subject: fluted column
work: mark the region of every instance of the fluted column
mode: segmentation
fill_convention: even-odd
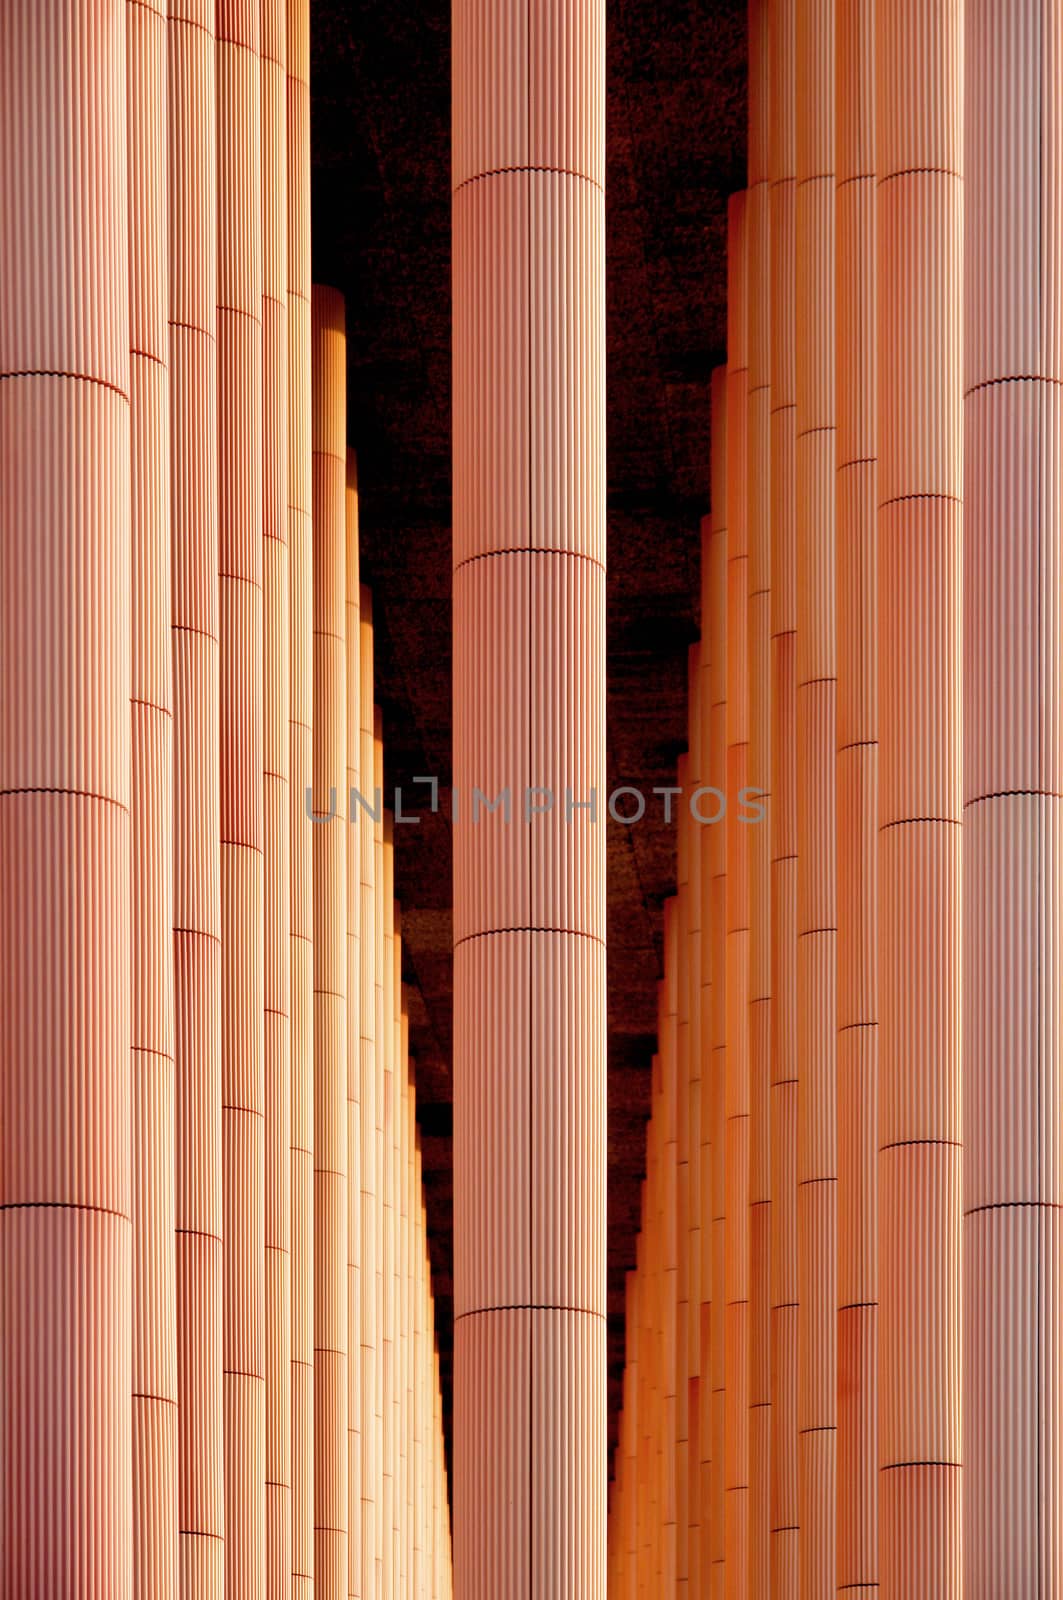
[[[382,1600],[399,1600],[396,1561],[395,1534],[397,1442],[396,1427],[396,1171],[395,1146],[396,1011],[395,1002],[396,942],[396,909],[394,899],[393,825],[391,811],[384,810],[382,819],[381,884],[382,927],[382,1028],[380,1124],[382,1135],[380,1176],[381,1182],[381,1401],[383,1454],[380,1488],[382,1543]],[[378,706],[375,710],[375,728],[382,728],[382,716]],[[378,730],[377,745],[383,747]]]
[[[880,1017],[879,1108],[879,1345],[880,1581],[887,1594],[918,1591],[948,1600],[961,1589],[960,1242],[961,1175],[960,1064],[961,793],[960,604],[962,541],[960,318],[962,47],[960,0],[880,0],[876,7],[876,72],[879,466],[878,470],[879,882]]]
[[[1058,91],[1063,43],[1059,6],[1034,0],[1003,7],[972,0],[966,5],[964,447],[964,1146],[964,1411],[965,1595],[977,1600],[1004,1593],[1021,1600],[1059,1592],[1063,1582],[1060,1386],[1063,1328],[1061,1116],[1061,848],[1063,637],[1061,633],[1061,266],[1058,248],[1063,147]]]
[[[290,683],[289,734],[290,782],[291,1227],[291,1460],[292,1588],[295,1599],[312,1594],[314,1567],[313,1503],[314,1483],[313,1302],[314,1266],[314,1066],[312,825],[307,818],[306,797],[312,786],[313,662],[311,349],[309,110],[309,0],[287,0],[286,85],[287,166],[288,540]]]
[[[698,1027],[700,1076],[698,1200],[699,1252],[698,1360],[699,1372],[697,1404],[699,1563],[702,1593],[711,1593],[713,1533],[713,1372],[714,1258],[713,1166],[715,1127],[713,1032],[714,890],[713,865],[718,823],[701,836],[697,870],[700,929]],[[702,784],[719,788],[719,781],[713,786],[713,662],[716,645],[710,623],[713,608],[712,567],[714,517],[706,514],[700,522],[700,608],[701,642],[698,655],[697,740]],[[713,424],[711,460],[715,474],[724,466],[718,458],[718,435],[724,368],[713,374],[711,393]],[[714,476],[711,504],[718,503]]]
[[[873,12],[859,2],[838,5],[836,33],[836,355],[837,389],[836,564],[838,693],[836,734],[837,856],[838,1355],[837,1584],[839,1592],[872,1592],[878,1580],[877,1393],[877,869],[877,627],[875,221]]]
[[[171,646],[170,444],[167,211],[167,33],[165,4],[127,3],[132,570],[132,919],[133,1293],[132,1366],[133,1564],[135,1591],[173,1600],[178,1591],[177,1544],[178,1415],[175,1224],[175,1106],[173,892],[173,680]]]
[[[0,744],[0,1261],[4,1478],[0,1528],[4,1588],[11,1594],[132,1595],[131,1349],[132,1291],[130,828],[131,782],[130,326],[127,197],[126,5],[119,0],[91,6],[10,4],[0,14],[0,203],[8,223],[0,301],[0,423],[3,460],[0,662],[6,699]]]
[[[363,1551],[363,1393],[361,1371],[363,1287],[362,1280],[362,1179],[359,1171],[362,1145],[362,902],[363,884],[361,805],[350,797],[361,793],[362,649],[358,482],[356,454],[348,449],[346,461],[345,508],[345,637],[346,659],[345,702],[346,784],[343,816],[347,819],[346,885],[346,971],[348,1022],[346,1045],[346,1102],[348,1169],[347,1206],[347,1286],[349,1371],[348,1386],[348,1594],[369,1600],[374,1590],[366,1587]]]
[[[687,793],[682,796],[686,831],[688,901],[686,977],[689,1063],[686,1106],[679,1109],[687,1124],[688,1184],[686,1249],[688,1261],[686,1348],[687,1356],[686,1553],[689,1596],[703,1596],[702,1530],[701,1349],[703,1278],[703,1219],[702,1092],[702,851],[707,852],[703,825],[691,816],[691,797],[703,786],[702,691],[702,647],[695,643],[688,652],[688,723],[689,753]]]
[[[292,1515],[291,1074],[290,847],[292,799],[289,789],[291,693],[289,570],[289,426],[288,348],[287,99],[287,20],[284,0],[263,0],[261,48],[262,208],[263,250],[262,314],[263,442],[263,789],[265,1209],[264,1234],[266,1427],[265,1434],[266,1595],[272,1600],[289,1600],[292,1586]]]
[[[224,1587],[225,1535],[222,1361],[222,1194],[221,961],[217,346],[216,88],[214,6],[170,4],[168,27],[168,224],[171,405],[172,653],[174,680],[174,941],[176,1033],[176,1244],[180,1466],[178,1514],[181,1593],[220,1599]]]
[[[795,313],[796,77],[795,42],[796,0],[771,0],[769,31],[771,102],[770,154],[771,360],[770,482],[771,488],[771,797],[771,1072],[769,1117],[771,1132],[771,1515],[770,1592],[774,1600],[795,1600],[799,1592],[799,1521],[797,1479],[798,1282],[797,1277],[797,964],[796,653],[796,352]]]
[[[313,473],[314,807],[323,820],[313,830],[314,1194],[315,1597],[319,1600],[346,1600],[348,1592],[347,1127],[347,807],[342,789],[346,771],[346,344],[343,300],[335,290],[314,285],[311,300]]]
[[[750,1124],[749,1209],[750,1294],[748,1578],[749,1600],[770,1596],[771,1518],[771,966],[771,543],[771,342],[770,155],[771,69],[769,0],[751,0],[749,11],[749,128],[747,208],[747,305],[748,335],[747,512],[748,784],[760,791],[761,821],[738,824],[748,830],[749,882],[749,999]]]
[[[595,3],[454,0],[454,779],[463,810],[455,827],[455,1582],[460,1600],[605,1594],[605,1439],[604,398],[604,6]],[[474,786],[493,800],[509,787],[512,812],[470,814]],[[597,816],[568,806],[590,801],[597,794]]]

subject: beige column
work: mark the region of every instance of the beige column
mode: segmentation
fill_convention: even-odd
[[[960,259],[962,211],[962,17],[958,0],[881,0],[876,9],[878,348],[879,979],[880,985],[879,1140],[879,1577],[886,1594],[917,1591],[950,1600],[962,1585],[960,1259],[962,1157],[960,1103],[961,753],[961,480]]]
[[[798,1146],[797,1151],[798,1404],[798,1487],[801,1593],[829,1595],[835,1587],[837,1368],[836,887],[835,404],[834,0],[798,0],[795,17],[797,106],[795,218],[796,522],[797,989]]]
[[[966,8],[964,198],[965,317],[964,332],[964,931],[963,1004],[964,1250],[964,1594],[978,1600],[1004,1593],[1022,1600],[1058,1592],[1063,1584],[1060,1389],[1063,1274],[1061,1270],[1061,937],[1061,650],[1060,325],[1061,39],[1059,6],[1031,0],[1001,8],[970,0]]]
[[[454,447],[454,780],[462,810],[455,826],[455,1581],[460,1600],[605,1595],[605,1127],[604,350],[604,8],[600,3],[456,0],[453,11]],[[493,800],[509,787],[512,812],[471,813],[474,786]],[[596,791],[597,817],[566,804],[590,802]]]
[[[264,1039],[263,895],[262,326],[261,33],[259,11],[220,8],[216,51],[218,168],[218,394],[220,690],[220,805],[222,944],[222,1075],[223,1339],[225,1443],[226,1594],[251,1597],[265,1589]]]
[[[869,6],[845,5],[838,7],[836,35],[836,354],[837,392],[836,565],[838,698],[836,730],[837,862],[837,1112],[838,1158],[837,1586],[840,1593],[870,1593],[878,1583],[877,1393],[877,1094],[877,630],[875,218],[874,73],[874,18]]]
[[[291,1047],[291,851],[292,797],[289,789],[291,693],[289,569],[289,450],[287,198],[287,20],[284,0],[263,0],[261,49],[262,205],[263,251],[262,313],[263,443],[263,791],[265,1208],[264,1235],[266,1425],[265,1442],[265,1502],[266,1594],[270,1600],[289,1600],[292,1590],[292,1536]]]
[[[178,1591],[177,1536],[178,1418],[175,1222],[175,1114],[173,892],[173,677],[171,651],[170,433],[167,212],[167,34],[165,5],[126,4],[128,134],[132,613],[132,979],[133,1249],[132,1366],[133,1566],[135,1591],[173,1600]]]
[[[395,1535],[397,1441],[396,1430],[396,1215],[395,1098],[397,1017],[395,1004],[396,934],[394,891],[392,814],[385,809],[382,820],[381,885],[382,929],[382,1001],[383,1009],[379,1120],[382,1134],[380,1175],[381,1183],[381,1375],[382,1469],[380,1485],[382,1556],[382,1600],[398,1600]],[[376,742],[383,751],[379,731],[382,726],[382,713],[375,707]]]
[[[797,1241],[797,1126],[798,1122],[797,989],[797,805],[796,772],[797,595],[795,236],[796,182],[796,0],[771,0],[769,28],[771,103],[770,155],[771,361],[770,483],[771,487],[771,910],[771,1072],[770,1095],[771,1161],[771,1515],[770,1592],[774,1600],[795,1600],[799,1593],[799,1524],[797,1454],[798,1308]]]
[[[311,355],[310,325],[309,0],[287,0],[287,185],[288,479],[288,564],[290,620],[290,808],[291,1198],[291,1451],[292,1591],[297,1600],[308,1600],[314,1589],[314,1391],[313,1387],[314,1181],[314,1067],[312,826],[306,814],[307,792],[312,788],[313,658]]]
[[[168,26],[168,225],[171,406],[172,654],[174,681],[174,940],[176,1039],[176,1243],[180,1465],[178,1511],[180,1592],[219,1600],[225,1585],[225,1532],[222,1358],[222,1168],[220,803],[217,352],[216,73],[213,5],[170,7]]]
[[[9,4],[0,13],[0,204],[8,223],[0,304],[0,435],[4,440],[0,657],[5,704],[0,746],[0,1296],[4,1478],[0,1530],[4,1588],[11,1594],[111,1594],[123,1600],[132,1594],[131,1331],[133,1314],[130,867],[131,750],[130,325],[127,183],[126,5],[114,0],[94,6]]]
[[[749,9],[749,124],[747,212],[748,423],[747,446],[747,513],[748,785],[761,792],[756,803],[764,809],[758,822],[738,824],[748,830],[749,882],[749,994],[750,1128],[749,1209],[750,1293],[748,1583],[750,1600],[771,1596],[771,1124],[771,813],[771,543],[771,216],[770,125],[771,101],[770,13],[768,0],[752,0]]]
[[[363,880],[361,806],[352,796],[361,793],[362,645],[357,464],[353,450],[346,453],[345,530],[345,637],[346,659],[345,704],[346,782],[344,809],[347,831],[346,876],[346,975],[348,1016],[346,1062],[346,1101],[348,1169],[347,1206],[347,1285],[349,1374],[348,1383],[348,1594],[361,1600],[373,1595],[373,1587],[366,1588],[363,1549],[363,1393],[361,1372],[363,1283],[362,1278],[362,1180],[360,1169],[362,1142],[362,886]]]
[[[314,767],[314,810],[322,819],[313,830],[314,1192],[315,1597],[319,1600],[346,1600],[348,1592],[347,1127],[347,808],[342,790],[346,772],[346,348],[343,300],[335,290],[313,285],[312,308]]]

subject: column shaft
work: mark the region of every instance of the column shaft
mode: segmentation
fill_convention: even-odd
[[[352,797],[361,792],[362,641],[357,462],[353,451],[348,449],[346,463],[345,513],[345,638],[346,660],[345,707],[346,778],[343,814],[347,831],[346,876],[346,977],[348,1014],[346,1062],[346,1098],[348,1171],[347,1202],[347,1289],[349,1369],[348,1386],[348,1594],[369,1600],[374,1590],[366,1587],[363,1551],[363,1393],[361,1371],[363,1286],[362,1281],[362,1179],[360,1168],[362,1144],[362,882],[362,806]]]

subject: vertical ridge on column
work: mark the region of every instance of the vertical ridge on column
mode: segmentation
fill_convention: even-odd
[[[0,200],[8,225],[0,303],[0,426],[4,465],[3,567],[0,571],[0,658],[5,700],[0,742],[0,1342],[5,1483],[0,1512],[5,1588],[11,1594],[105,1594],[128,1600],[133,1591],[132,1355],[133,1291],[131,1005],[131,692],[130,284],[126,4],[102,0],[97,5],[7,6],[0,13]]]
[[[877,629],[875,218],[875,106],[873,13],[866,6],[844,5],[838,7],[836,35],[836,282],[837,460],[835,492],[838,696],[836,734],[837,875],[837,1109],[838,1157],[837,1586],[839,1593],[872,1593],[878,1584],[877,1386],[877,1039]]]
[[[797,1234],[797,899],[796,698],[797,591],[795,232],[796,180],[796,0],[771,0],[769,31],[771,102],[770,156],[771,360],[770,479],[771,487],[771,1012],[771,1295],[772,1399],[770,1592],[774,1600],[795,1600],[799,1593],[799,1522],[797,1447],[798,1319]]]
[[[964,187],[963,903],[963,1106],[964,1594],[979,1600],[1004,1592],[1024,1600],[1058,1592],[1063,1582],[1060,1392],[1063,1275],[1060,991],[1061,969],[1061,683],[1061,463],[1060,192],[1063,140],[1057,87],[1063,46],[1058,6],[1027,0],[1001,10],[970,0],[965,8]]]
[[[314,1490],[315,1594],[319,1600],[346,1600],[348,1592],[347,1211],[347,807],[342,790],[346,774],[346,343],[343,299],[335,290],[314,284],[311,301],[313,473],[313,794],[316,819],[313,832],[314,1158]]]
[[[221,944],[220,813],[220,716],[217,350],[217,143],[214,5],[171,2],[168,19],[168,219],[171,404],[172,638],[174,684],[174,937],[176,1038],[176,1235],[180,1468],[178,1516],[181,1594],[221,1598],[225,1579],[225,1518],[222,1324],[223,1308]]]
[[[290,617],[290,816],[291,1191],[291,1449],[292,1596],[310,1600],[314,1576],[314,1395],[313,1391],[314,1221],[313,826],[306,815],[313,782],[313,687],[312,484],[310,246],[309,0],[287,0],[286,21],[288,444],[288,570]]]
[[[926,1592],[951,1600],[962,1588],[960,1357],[960,1257],[962,1156],[960,1102],[961,756],[961,653],[962,467],[959,273],[962,217],[962,20],[959,0],[878,0],[875,38],[876,79],[878,326],[879,1030],[879,1500],[880,1584],[888,1594],[909,1586],[916,1572]]]
[[[771,953],[771,410],[771,212],[770,123],[771,101],[770,10],[767,0],[749,0],[749,113],[747,214],[748,419],[747,428],[747,531],[748,765],[745,781],[755,790],[761,818],[753,826],[739,819],[739,826],[749,828],[749,1040],[750,1084],[749,1226],[750,1276],[748,1591],[751,1600],[770,1596],[771,1518]]]
[[[178,1424],[175,1216],[175,1123],[173,873],[173,681],[171,636],[170,444],[167,211],[167,32],[165,4],[126,4],[128,102],[132,611],[132,966],[133,1256],[132,1355],[133,1592],[174,1600],[177,1594]]]
[[[265,1386],[263,820],[263,624],[262,321],[263,261],[261,149],[261,16],[254,0],[227,0],[217,7],[216,65],[218,205],[218,384],[220,692],[220,806],[222,941],[222,1168],[224,1284],[223,1337],[226,1512],[226,1593],[235,1596],[261,1595],[265,1582]]]
[[[265,1512],[266,1594],[270,1600],[288,1600],[292,1586],[292,1515],[291,1060],[291,848],[292,799],[289,786],[291,697],[289,563],[289,430],[294,421],[290,414],[288,370],[287,151],[287,20],[284,0],[261,0],[261,80],[263,276],[262,289],[263,463],[263,771],[265,1219]]]

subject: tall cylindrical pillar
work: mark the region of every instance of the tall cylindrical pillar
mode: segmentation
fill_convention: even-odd
[[[315,1597],[319,1600],[348,1600],[348,1574],[347,1123],[347,797],[343,792],[346,774],[346,343],[343,299],[335,290],[314,284],[311,303],[313,474],[313,787],[315,812],[322,820],[313,824],[314,1192]]]
[[[1005,1593],[1019,1600],[1055,1593],[1063,1586],[1061,1367],[1063,1363],[1063,1151],[1059,1135],[1063,1092],[1061,882],[1063,632],[1061,628],[1061,264],[1058,249],[1063,142],[1058,91],[1063,35],[1058,5],[1032,0],[1003,7],[967,0],[965,66],[964,597],[964,1010],[964,1594],[976,1600]]]
[[[171,404],[172,656],[174,679],[174,943],[176,1031],[176,1242],[180,1464],[178,1514],[181,1593],[220,1598],[224,1590],[225,1534],[222,1354],[222,976],[221,951],[217,350],[217,222],[216,67],[213,4],[170,6],[168,25],[168,223]]]
[[[455,1584],[460,1600],[543,1597],[561,1590],[600,1598],[605,1586],[605,936],[604,9],[601,1],[454,0],[454,781],[462,808],[455,829]],[[511,810],[473,813],[476,787],[492,802],[508,788]]]
[[[960,1357],[960,1219],[962,1167],[960,1085],[962,461],[959,279],[962,212],[962,20],[960,0],[877,0],[875,42],[876,69],[878,362],[879,996],[879,1577],[885,1594],[919,1591],[952,1600],[962,1585]]]
[[[175,1097],[173,898],[173,682],[171,640],[170,446],[167,209],[167,30],[165,5],[128,2],[127,7],[130,364],[132,511],[132,838],[133,1316],[132,1343],[133,1561],[135,1591],[174,1600],[178,1591],[177,1539],[178,1414],[175,1223]]]
[[[346,784],[344,810],[347,826],[346,881],[346,970],[348,1021],[346,1048],[346,1099],[348,1164],[347,1223],[348,1389],[348,1593],[359,1600],[368,1600],[374,1589],[366,1588],[363,1554],[363,1396],[361,1372],[363,1286],[361,1149],[362,1145],[362,953],[362,809],[357,797],[361,790],[362,647],[358,480],[356,454],[348,449],[346,465],[345,510],[345,638],[346,660],[345,701]]]
[[[314,1562],[313,1508],[314,1420],[313,1378],[314,1094],[312,825],[307,817],[307,793],[312,789],[313,661],[311,352],[309,77],[309,0],[287,0],[286,81],[287,164],[286,184],[288,395],[288,493],[290,852],[291,1157],[291,1501],[292,1589],[295,1600],[306,1600],[313,1592]]]
[[[122,0],[101,0],[96,6],[8,4],[0,14],[0,204],[9,226],[0,301],[0,415],[3,461],[0,663],[5,699],[0,751],[0,1274],[4,1486],[0,1514],[3,1585],[9,1593],[131,1596],[133,1586],[131,1428],[132,1229],[130,846],[131,771],[130,328],[127,180],[126,7]]]
[[[863,5],[839,6],[836,33],[836,360],[837,382],[836,568],[838,692],[836,733],[837,857],[837,920],[838,1346],[837,1585],[839,1592],[871,1592],[878,1582],[877,1385],[877,825],[877,627],[875,223],[875,193],[873,13]]]

